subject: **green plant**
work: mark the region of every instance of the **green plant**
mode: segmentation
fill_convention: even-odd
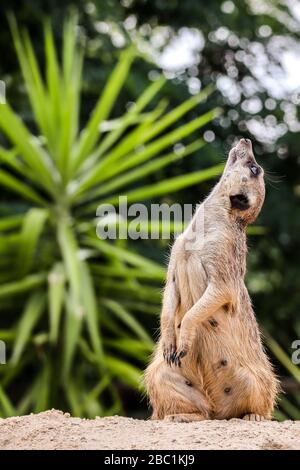
[[[45,23],[45,71],[41,73],[31,41],[26,31],[20,33],[14,19],[10,19],[13,37],[32,112],[31,132],[8,103],[0,106],[0,126],[3,136],[3,145],[0,149],[0,185],[19,197],[23,210],[16,211],[15,205],[7,206],[8,216],[0,220],[0,295],[1,309],[5,314],[0,335],[10,347],[9,363],[0,367],[0,411],[3,416],[40,411],[52,406],[70,410],[75,415],[92,416],[122,412],[119,383],[139,389],[141,369],[153,347],[153,342],[142,323],[147,321],[147,316],[159,313],[160,294],[159,289],[164,279],[164,267],[133,251],[121,241],[114,243],[98,239],[95,232],[95,215],[98,204],[109,201],[115,203],[119,193],[127,194],[131,203],[161,196],[216,176],[222,171],[222,165],[164,180],[155,186],[141,186],[136,190],[130,185],[201,148],[204,144],[202,139],[194,140],[179,153],[172,150],[163,155],[162,152],[199,129],[220,113],[218,109],[212,110],[176,128],[176,122],[208,96],[212,90],[208,88],[167,113],[164,100],[145,112],[164,84],[164,77],[151,83],[126,114],[107,123],[108,119],[128,74],[135,55],[133,47],[123,51],[98,100],[90,117],[82,129],[80,122],[80,106],[83,53],[76,41],[76,18],[72,17],[64,24],[62,54],[59,59],[49,22]],[[160,231],[165,228],[158,223],[156,229]],[[104,124],[112,129],[104,133]]]

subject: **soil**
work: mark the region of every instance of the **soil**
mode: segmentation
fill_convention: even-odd
[[[300,421],[268,422],[251,422],[238,419],[226,420],[217,420],[189,423],[176,423],[160,421],[146,421],[116,416],[92,419],[94,420],[75,418],[58,410],[51,410],[38,414],[4,419],[0,419],[0,449],[105,449],[109,450],[136,449],[198,450],[203,449],[259,449],[263,450],[272,449],[300,449]]]

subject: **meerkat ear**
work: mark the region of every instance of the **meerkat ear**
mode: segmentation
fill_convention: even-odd
[[[230,150],[225,167],[223,173],[224,174],[225,174],[227,170],[231,168],[233,164],[237,161],[237,157],[235,148],[234,148]]]
[[[233,148],[229,153],[227,161],[230,165],[234,165],[232,164],[236,163],[237,159],[237,153],[235,148]]]

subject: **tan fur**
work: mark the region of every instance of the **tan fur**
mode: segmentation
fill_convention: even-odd
[[[263,204],[265,191],[262,168],[257,166],[250,141],[243,139],[231,151],[222,177],[212,192],[197,210],[188,228],[176,240],[171,251],[161,315],[161,337],[153,358],[145,373],[145,381],[153,413],[152,418],[185,421],[205,419],[227,419],[240,416],[253,420],[271,419],[278,390],[278,383],[262,345],[258,327],[244,280],[246,265],[246,226],[255,220]],[[234,206],[231,197],[239,194],[245,194],[250,206],[242,209]],[[253,175],[251,170],[253,164],[261,174]],[[191,240],[197,244],[191,245]]]

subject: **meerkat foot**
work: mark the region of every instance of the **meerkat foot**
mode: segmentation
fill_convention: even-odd
[[[266,418],[263,416],[258,414],[252,413],[248,413],[250,414],[246,414],[243,418],[244,420],[253,421],[266,421]]]
[[[202,414],[198,413],[184,413],[180,414],[176,414],[166,415],[164,419],[166,421],[173,422],[186,423],[196,421],[202,421],[206,419]]]

